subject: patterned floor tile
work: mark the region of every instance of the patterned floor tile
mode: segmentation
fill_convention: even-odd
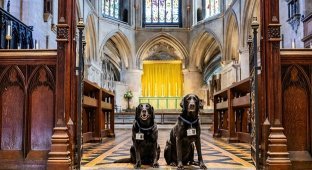
[[[129,163],[112,163],[116,160],[130,157],[130,148],[132,144],[131,133],[131,129],[127,129],[121,130],[117,129],[115,138],[107,138],[101,143],[88,143],[84,144],[83,149],[84,153],[82,158],[82,168],[87,170],[92,169],[132,169],[133,165]],[[230,144],[226,143],[221,140],[214,139],[209,132],[206,131],[201,134],[202,146],[202,150],[204,162],[209,169],[219,169],[217,170],[226,169],[255,169],[250,156],[250,145],[241,143]],[[157,169],[175,169],[175,167],[167,166],[163,156],[163,152],[167,138],[168,140],[170,129],[160,129],[159,132],[159,139],[158,141],[161,148],[161,153],[159,163],[161,167]],[[141,169],[151,169],[150,165],[143,165]],[[199,169],[195,166],[190,166],[187,168],[194,169]],[[197,154],[195,150],[195,161],[197,158]]]

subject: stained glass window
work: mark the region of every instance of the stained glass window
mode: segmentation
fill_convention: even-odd
[[[221,6],[220,1],[222,0],[205,0],[205,4],[206,12],[205,10],[206,16],[206,18],[219,14],[221,10],[220,11]]]
[[[153,25],[166,25],[171,26],[169,25],[178,26],[180,25],[181,15],[180,9],[181,7],[181,0],[145,0],[143,1],[144,5],[144,12],[143,17],[144,15],[144,24],[152,26]]]
[[[121,18],[119,16],[119,9],[120,3],[119,5],[119,0],[103,0],[102,3],[102,14],[107,17],[111,17],[117,19]]]

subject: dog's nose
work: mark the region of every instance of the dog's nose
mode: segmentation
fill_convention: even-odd
[[[146,113],[146,110],[142,110],[143,113]]]
[[[193,108],[195,107],[195,104],[194,103],[190,103],[190,107]]]

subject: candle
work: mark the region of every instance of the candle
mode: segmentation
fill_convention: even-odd
[[[7,36],[11,36],[11,25],[8,25],[7,28]]]
[[[292,48],[295,48],[295,38],[292,42]]]
[[[39,49],[39,44],[38,40],[35,40],[35,49]]]

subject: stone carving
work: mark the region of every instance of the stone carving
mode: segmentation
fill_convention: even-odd
[[[151,60],[173,60],[178,59],[179,54],[177,54],[177,51],[169,44],[165,42],[159,42],[149,49],[148,54],[149,57],[146,59]]]

